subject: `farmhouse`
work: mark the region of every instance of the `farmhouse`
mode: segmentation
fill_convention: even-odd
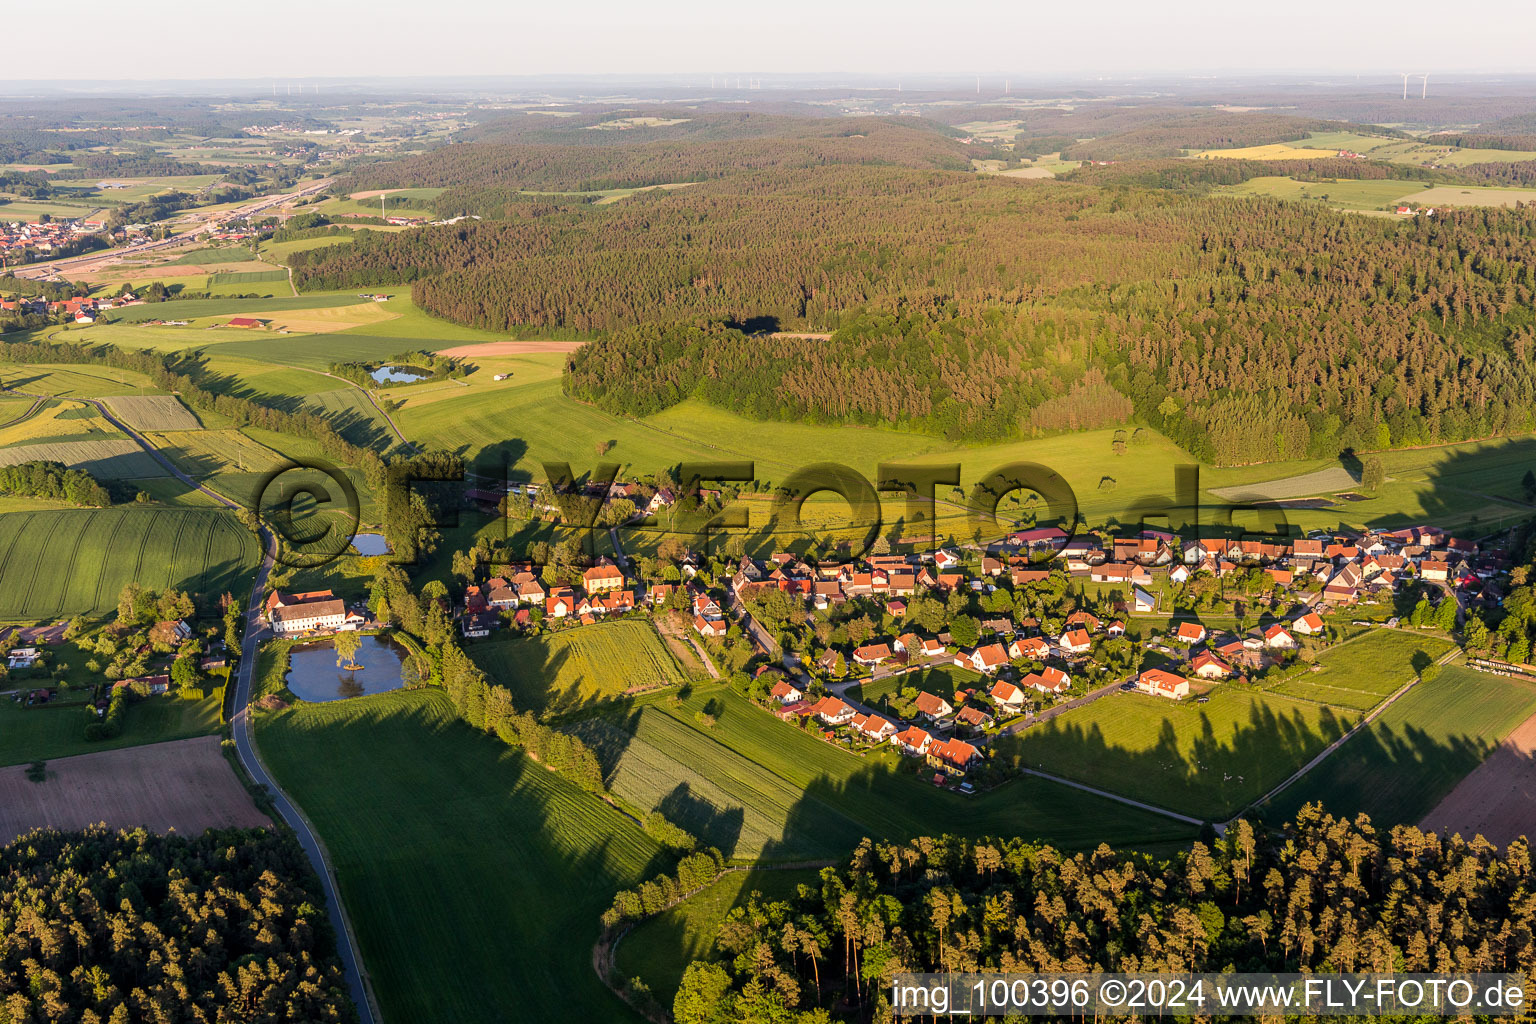
[[[320,630],[339,630],[347,628],[348,615],[343,601],[332,596],[330,591],[323,591],[324,598],[286,603],[280,602],[271,608],[269,615],[273,632],[280,636]],[[318,595],[293,595],[306,598]]]
[[[1189,681],[1181,677],[1160,669],[1147,669],[1140,673],[1135,684],[1138,690],[1149,694],[1176,699],[1185,696],[1189,693]]]
[[[226,322],[226,326],[230,327],[246,329],[258,328],[265,325],[266,321],[259,319],[243,317],[235,317]]]

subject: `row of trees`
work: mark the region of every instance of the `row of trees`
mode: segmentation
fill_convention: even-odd
[[[1482,840],[1444,839],[1405,825],[1379,832],[1364,815],[1353,821],[1327,816],[1314,804],[1274,835],[1243,822],[1164,861],[1107,847],[1074,856],[1016,838],[971,840],[948,836],[895,843],[863,841],[846,867],[824,869],[818,885],[802,885],[796,898],[771,902],[755,897],[731,912],[715,937],[716,955],[688,967],[672,1010],[678,1024],[720,1021],[805,1021],[886,1019],[885,980],[902,972],[1299,972],[1530,972],[1536,965],[1536,905],[1528,898],[1532,861],[1524,839],[1500,851]]]
[[[62,501],[81,506],[106,507],[112,504],[111,493],[86,470],[66,468],[62,463],[51,461],[32,461],[8,466],[0,466],[0,492],[11,494]]]

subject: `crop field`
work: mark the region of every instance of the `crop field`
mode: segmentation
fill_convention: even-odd
[[[315,238],[296,239],[278,242],[270,241],[263,243],[260,250],[263,257],[281,263],[292,253],[339,244],[350,244],[354,239],[354,233],[349,231]]]
[[[105,403],[114,415],[132,428],[139,431],[188,431],[200,429],[202,425],[198,418],[173,395],[158,396],[116,396],[105,399]]]
[[[124,438],[95,440],[82,440],[24,444],[0,449],[0,465],[13,465],[25,462],[43,460],[60,462],[69,467],[83,469],[100,479],[132,479],[167,475],[165,469],[135,441]]]
[[[70,219],[88,216],[102,208],[100,204],[56,202],[43,200],[13,199],[0,204],[0,222],[37,223],[45,215],[53,218]]]
[[[287,461],[283,456],[234,429],[226,428],[214,430],[159,432],[147,435],[150,441],[186,473],[196,480],[230,472],[262,474]]]
[[[216,298],[180,300],[172,304],[149,303],[112,310],[108,315],[112,323],[139,323],[149,320],[170,318],[192,320],[210,317],[244,316],[267,317],[294,311],[311,311],[357,305],[359,301],[355,293],[315,293],[292,297],[245,299]]]
[[[1419,666],[1436,661],[1453,647],[1448,641],[1410,631],[1378,630],[1322,651],[1316,660],[1322,671],[1306,674],[1281,682],[1272,692],[1329,704],[1347,710],[1367,711],[1415,677]]]
[[[270,369],[274,364],[316,371],[326,371],[332,363],[387,359],[413,346],[398,339],[381,339],[343,334],[333,334],[322,339],[289,336],[233,341],[219,346],[212,354],[216,359],[235,358],[252,361],[257,369]],[[305,385],[302,389],[289,392],[298,395],[312,393],[329,382],[332,387],[343,383],[332,378],[317,378],[312,375],[292,378],[295,383]]]
[[[763,903],[791,898],[802,884],[819,889],[819,872],[815,869],[792,869],[743,871],[724,874],[719,880],[677,906],[636,925],[622,941],[617,952],[617,964],[623,978],[642,977],[663,1006],[670,1007],[684,971],[693,960],[714,958],[716,936],[728,913],[757,894]]]
[[[33,399],[20,399],[17,413],[32,408],[31,414],[0,426],[0,447],[28,444],[56,443],[70,441],[120,439],[124,436],[100,415],[96,407],[83,403],[49,399],[35,404]]]
[[[256,542],[228,512],[122,507],[113,509],[15,513],[0,516],[0,620],[31,620],[77,614],[101,614],[115,607],[118,594],[124,584],[133,580],[158,591],[173,586],[210,601],[226,591],[238,593],[256,564]]]
[[[221,726],[222,696],[210,696],[201,701],[189,701],[173,695],[151,696],[130,704],[121,736],[101,741],[85,741],[84,728],[92,718],[84,702],[87,691],[80,691],[77,701],[27,708],[8,696],[0,697],[0,765],[13,765],[142,745],[216,733]]]
[[[0,384],[8,389],[65,398],[96,398],[108,395],[120,395],[130,390],[152,395],[161,393],[144,375],[131,371],[107,367],[38,364],[0,363]]]
[[[1000,742],[999,756],[1010,756],[1020,765],[1080,781],[1112,792],[1210,820],[1224,820],[1272,788],[1345,731],[1357,717],[1349,713],[1230,687],[1217,687],[1205,705],[1131,693],[1116,693]]]
[[[1329,812],[1338,815],[1369,814],[1379,827],[1417,823],[1523,721],[1536,711],[1536,685],[1482,673],[1458,666],[1447,666],[1436,679],[1418,684],[1337,750],[1327,761],[1279,794],[1266,809],[1266,816],[1282,821],[1308,802],[1321,801]]]
[[[267,308],[254,307],[242,315],[267,321],[266,330],[274,332],[286,331],[292,334],[326,334],[379,323],[392,318],[381,303],[355,301],[351,304],[330,306]],[[266,304],[270,307],[275,302],[284,301],[283,295],[274,300],[264,299],[230,300]],[[209,321],[207,326],[232,331],[247,331],[249,328],[228,328],[215,321]],[[236,293],[260,289],[233,288]]]
[[[509,993],[516,992],[519,1015],[531,1020],[628,1020],[626,1009],[597,979],[590,964],[600,916],[616,891],[662,871],[667,861],[653,841],[623,815],[513,750],[459,722],[441,691],[416,689],[326,704],[307,704],[257,718],[257,737],[265,763],[314,824],[331,857],[385,1019],[489,1024],[506,1020]]]
[[[941,832],[1027,835],[1071,848],[1121,842],[1145,843],[1181,837],[1189,830],[1173,822],[1044,781],[1022,779],[969,799],[935,789],[920,772],[914,777],[894,767],[900,759],[888,745],[860,757],[779,720],[721,684],[694,686],[680,705],[664,694],[607,706],[571,728],[590,742],[605,765],[613,794],[642,813],[657,808],[729,856],[786,860],[842,856],[866,834],[898,839]],[[706,727],[696,715],[711,706],[715,724]]]
[[[619,696],[633,689],[645,689],[684,682],[685,676],[648,619],[635,618],[583,626],[535,638],[482,641],[467,648],[472,658],[493,681],[510,688],[517,708],[555,714],[590,702]]]
[[[1420,192],[1413,197],[1418,204],[1430,206],[1491,206],[1512,207],[1519,203],[1528,204],[1536,201],[1536,189],[1511,187],[1505,188],[1482,186],[1440,185]]]
[[[1202,159],[1222,158],[1227,159],[1272,160],[1313,159],[1334,157],[1338,151],[1288,143],[1276,143],[1229,149],[1205,150],[1192,155]]]
[[[1536,152],[1452,147],[1436,143],[1431,139],[1398,139],[1368,136],[1349,132],[1315,133],[1306,139],[1295,142],[1230,149],[1208,150],[1195,155],[1199,158],[1301,159],[1335,156],[1342,149],[1359,153],[1370,159],[1405,164],[1455,167],[1488,162],[1514,162],[1536,159]],[[1410,82],[1410,98],[1416,83]]]

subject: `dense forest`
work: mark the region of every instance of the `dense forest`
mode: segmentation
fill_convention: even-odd
[[[35,831],[0,849],[0,1021],[15,1024],[67,1021],[82,1024],[137,1024],[141,1022],[248,1022],[252,1024],[315,1024],[356,1019],[333,944],[319,883],[294,839],[268,830],[211,830],[198,837],[114,831],[98,826],[82,832]]]
[[[295,277],[306,289],[346,288],[412,280],[414,301],[436,315],[485,328],[600,337],[572,358],[569,390],[617,412],[639,414],[692,394],[763,417],[903,423],[958,439],[977,440],[1054,428],[1064,419],[1051,410],[1088,384],[1090,369],[1132,404],[1136,415],[1203,459],[1228,464],[1468,439],[1531,428],[1536,421],[1531,304],[1536,295],[1536,210],[1474,209],[1396,223],[1279,201],[1214,202],[1192,191],[986,178],[943,171],[847,165],[749,174],[598,207],[547,203],[516,219],[359,237],[354,244],[293,254]],[[773,327],[837,331],[831,341],[744,340],[729,329]],[[1255,169],[1190,163],[1195,175],[1246,175]]]
[[[714,939],[717,955],[689,966],[672,1010],[678,1024],[724,1021],[805,1021],[886,1019],[884,979],[901,972],[977,971],[1240,972],[1530,972],[1536,968],[1536,901],[1531,897],[1531,852],[1521,839],[1501,853],[1487,842],[1444,839],[1405,825],[1381,833],[1366,819],[1334,819],[1312,806],[1275,836],[1239,820],[1227,833],[1164,861],[1101,847],[1072,856],[1016,838],[971,841],[948,836],[894,844],[864,840],[846,867],[824,869],[818,886],[801,886],[795,899],[770,902],[754,898],[731,913]]]
[[[112,503],[111,495],[89,472],[79,469],[69,469],[59,462],[33,461],[0,467],[0,493],[64,501],[81,506],[106,507]]]

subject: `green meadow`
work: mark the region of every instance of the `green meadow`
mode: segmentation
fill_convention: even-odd
[[[109,740],[86,741],[83,730],[93,718],[84,701],[87,691],[77,693],[80,700],[26,708],[9,696],[0,696],[0,766],[52,759],[217,733],[222,721],[222,691],[197,702],[172,695],[153,696],[136,701],[128,707],[123,734]]]

